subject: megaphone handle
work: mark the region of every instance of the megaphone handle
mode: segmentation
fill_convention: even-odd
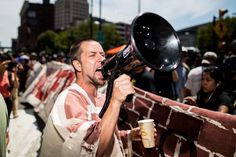
[[[107,109],[109,105],[112,94],[113,86],[113,82],[117,76],[118,74],[119,64],[121,57],[121,55],[118,55],[116,59],[116,64],[113,70],[109,80],[108,79],[108,84],[106,94],[106,99],[102,108],[99,114],[99,118],[102,118]]]
[[[133,98],[134,94],[129,94],[126,98],[125,102],[131,102]],[[129,74],[128,75],[132,78],[134,77],[134,73],[133,72]],[[133,79],[131,79],[131,80],[132,80]]]
[[[106,99],[102,108],[99,114],[99,118],[102,118],[107,109],[109,105],[110,100],[112,95],[113,84],[113,80],[109,80],[108,83],[106,94]]]

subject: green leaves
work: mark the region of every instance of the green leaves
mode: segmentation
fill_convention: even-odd
[[[91,28],[93,33],[92,38],[98,40],[98,36],[97,35],[99,30],[98,29],[98,24],[93,23],[92,28],[89,21],[86,22],[82,22],[79,26],[69,28],[59,32],[55,32],[50,30],[40,34],[38,38],[38,42],[37,43],[39,51],[46,50],[46,53],[50,54],[60,52],[68,52],[72,44],[77,43],[82,40],[91,38],[90,36]],[[116,30],[114,24],[104,24],[102,27],[103,40],[104,40],[102,45],[103,45],[104,50],[107,50],[113,47],[119,46],[120,45],[124,43],[124,41],[121,41],[121,37],[120,36]]]

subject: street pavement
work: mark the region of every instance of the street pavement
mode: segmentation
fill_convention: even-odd
[[[38,157],[38,151],[40,147],[41,137],[42,133],[40,130],[39,123],[37,122],[37,118],[34,113],[33,108],[28,105],[24,105],[20,104],[19,109],[19,117],[15,118],[13,118],[12,114],[11,117],[9,127],[10,141],[7,147],[7,157]]]

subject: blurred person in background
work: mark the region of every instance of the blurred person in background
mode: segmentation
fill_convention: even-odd
[[[223,77],[223,73],[218,67],[214,66],[210,66],[210,67],[205,68],[202,74],[201,86],[200,90],[197,94],[197,96],[189,97],[184,98],[184,103],[191,105],[197,106],[202,108],[207,109],[214,111],[217,111],[225,113],[232,113],[232,102],[231,98],[228,93],[223,90],[223,85],[224,81]]]
[[[186,82],[188,73],[189,73],[190,69],[188,65],[187,66],[187,61],[189,58],[187,49],[184,47],[182,47],[182,55],[180,63],[176,69],[177,74],[178,74],[179,79],[175,82],[176,91],[177,97],[177,101],[182,102],[184,97],[184,86]]]
[[[47,63],[49,59],[48,58],[48,54],[47,56],[46,51],[41,51],[39,54],[39,62],[42,64],[46,64]]]
[[[9,115],[8,117],[10,120],[10,115],[12,111],[12,105],[13,107],[11,96],[12,84],[10,83],[9,76],[8,66],[9,66],[8,64],[12,62],[10,58],[6,55],[5,54],[0,56],[0,92],[4,98],[5,101],[7,106],[8,114]]]
[[[8,113],[5,101],[1,93],[0,94],[0,157],[6,157],[6,147],[9,141],[8,136],[8,132],[7,130],[8,126],[8,122],[9,118],[8,117]]]
[[[17,118],[19,116],[18,112],[19,100],[19,83],[20,85],[19,81],[18,72],[21,72],[23,70],[23,66],[19,63],[17,63],[13,61],[13,64],[9,64],[8,68],[9,74],[9,81],[11,85],[11,96],[12,102],[13,118]]]
[[[169,72],[165,72],[157,70],[154,71],[154,78],[156,94],[160,96],[168,98],[173,100],[177,100],[177,96],[175,83],[179,80],[179,77],[177,72],[176,69],[174,70]]]
[[[36,58],[38,58],[36,53],[34,52],[32,52],[29,56],[29,60],[28,64],[31,71],[34,67],[34,66],[38,61],[38,59]]]
[[[66,57],[65,59],[65,54],[62,52],[60,52],[59,54],[58,52],[58,56],[57,61],[62,62],[60,63],[65,63]]]
[[[18,105],[19,101],[18,98],[19,84],[18,71],[21,71],[23,68],[21,64],[19,63],[18,63],[9,56],[5,55],[1,55],[0,60],[0,91],[4,98],[7,105],[9,118],[13,109],[13,116],[14,118],[18,117]]]
[[[18,59],[17,60],[22,66],[23,67],[19,74],[18,75],[20,84],[19,85],[19,95],[22,95],[25,90],[26,90],[25,86],[28,76],[28,71],[30,68],[28,62],[29,64],[29,59],[30,59],[28,55],[24,52],[21,52],[21,53]]]
[[[217,58],[217,54],[215,52],[207,51],[209,52],[205,52],[202,59],[201,64],[200,66],[194,68],[189,71],[185,85],[184,92],[184,97],[189,96],[196,96],[198,91],[200,90],[201,84],[202,71],[207,67],[209,66],[213,66],[216,64]]]
[[[234,103],[234,111],[233,111],[236,116],[236,40],[230,44],[230,52],[229,50],[228,55],[224,60],[222,66],[224,72],[225,80],[225,84],[224,88],[231,96]]]
[[[28,68],[27,79],[25,86],[26,90],[28,88],[30,84],[34,81],[35,77],[33,76],[37,75],[38,70],[41,68],[41,64],[38,60],[38,57],[36,53],[34,52],[32,52],[29,57],[30,57],[28,64],[29,70]]]
[[[152,93],[156,93],[154,78],[154,70],[153,70],[145,65],[142,66],[135,70],[135,73],[133,75],[133,80],[134,86],[138,87],[139,88]]]

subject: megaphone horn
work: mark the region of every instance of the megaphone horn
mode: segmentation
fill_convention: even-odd
[[[116,73],[120,74],[123,73],[127,73],[131,71],[135,68],[134,63],[138,61],[145,64],[151,68],[155,70],[166,71],[170,71],[175,69],[178,65],[180,61],[181,57],[181,47],[179,39],[176,32],[173,28],[165,19],[160,16],[156,14],[147,12],[148,13],[143,13],[138,15],[133,21],[131,27],[131,38],[129,42],[125,48],[109,59],[104,62],[102,69],[102,73],[105,78],[109,78],[112,74]],[[105,105],[100,113],[99,117],[102,117],[104,111]],[[109,99],[105,103],[109,103]],[[114,80],[114,77],[110,78]]]
[[[121,59],[120,60],[120,64],[121,70],[127,69],[132,70],[127,67],[132,62],[137,59],[138,59],[151,68],[155,70],[166,71],[170,71],[176,68],[180,62],[181,56],[181,47],[179,39],[176,32],[173,28],[165,19],[158,15],[153,13],[144,13],[137,16],[133,21],[131,27],[131,38],[129,42],[126,47],[104,63],[102,70],[104,77],[108,77],[115,66],[117,62],[117,58]]]

